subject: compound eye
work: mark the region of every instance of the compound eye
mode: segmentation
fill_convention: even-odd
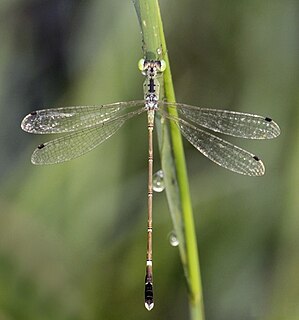
[[[160,71],[163,72],[165,71],[166,67],[166,62],[163,60],[161,60],[160,63]]]
[[[145,69],[145,64],[144,66],[145,62],[145,59],[140,59],[138,62],[138,68],[140,71],[144,71]]]

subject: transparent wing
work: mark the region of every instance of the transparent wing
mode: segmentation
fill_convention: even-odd
[[[123,125],[126,120],[145,111],[143,107],[142,109],[136,110],[123,116],[108,122],[104,122],[92,127],[88,127],[78,131],[76,131],[56,139],[38,146],[33,153],[31,160],[33,164],[41,165],[48,164],[52,164],[64,162],[80,156],[92,150],[111,136]]]
[[[21,124],[21,128],[25,131],[31,133],[39,134],[60,133],[77,131],[85,128],[92,127],[105,122],[110,121],[127,113],[138,107],[138,108],[144,105],[144,100],[139,101],[121,102],[111,104],[94,106],[77,106],[57,108],[40,110],[32,112],[24,118]]]
[[[197,149],[208,158],[223,167],[237,173],[252,176],[262,176],[265,172],[265,167],[261,160],[256,156],[220,138],[202,130],[192,125],[181,119],[177,119],[176,122],[185,138]]]
[[[203,108],[177,103],[160,102],[159,105],[163,105],[169,107],[175,107],[177,110],[180,118],[187,119],[191,121],[195,124],[209,129],[213,131],[233,136],[252,139],[268,139],[277,137],[280,133],[280,127],[270,118],[252,114],[231,111]]]

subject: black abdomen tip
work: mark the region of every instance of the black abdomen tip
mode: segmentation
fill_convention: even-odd
[[[145,306],[148,311],[152,310],[153,306],[154,308],[153,290],[153,286],[151,282],[147,282],[145,285]]]

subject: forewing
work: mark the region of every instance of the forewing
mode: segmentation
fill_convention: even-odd
[[[234,172],[241,174],[252,176],[260,176],[264,174],[265,168],[261,160],[257,156],[213,135],[187,123],[181,119],[177,124],[178,124],[182,133],[187,140],[205,156],[219,165]]]
[[[104,122],[92,127],[90,127],[77,131],[73,132],[61,137],[38,146],[33,153],[31,160],[33,164],[41,165],[48,164],[52,164],[64,162],[80,156],[92,150],[111,136],[123,125],[126,120],[145,111],[142,109],[132,112],[124,116],[108,122]]]
[[[25,131],[30,133],[41,134],[72,132],[91,127],[107,122],[124,115],[129,112],[144,105],[144,101],[140,100],[141,101],[120,102],[106,105],[90,106],[77,106],[38,110],[30,113],[24,118],[21,124],[21,128]]]
[[[209,129],[213,131],[237,137],[253,139],[268,139],[277,137],[280,133],[280,127],[270,118],[252,114],[223,110],[212,109],[196,107],[178,103],[173,103],[163,102],[162,104],[168,107],[175,107],[177,110],[180,118],[191,121],[195,124]]]

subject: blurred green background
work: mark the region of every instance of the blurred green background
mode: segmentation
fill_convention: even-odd
[[[30,164],[30,155],[37,144],[47,141],[50,137],[29,135],[21,131],[20,123],[25,114],[36,109],[53,106],[101,104],[142,98],[142,79],[136,63],[142,57],[140,29],[133,5],[130,1],[105,0],[101,1],[57,0],[1,0],[0,5],[0,216],[0,320],[97,319],[188,319],[187,291],[177,249],[169,246],[168,235],[172,227],[164,193],[154,195],[154,269],[156,306],[149,314],[143,305],[146,228],[147,134],[145,117],[133,120],[100,147],[83,157],[61,165],[37,167]],[[238,110],[270,116],[279,123],[283,134],[273,141],[254,141],[230,140],[260,156],[266,164],[266,175],[260,179],[240,176],[214,165],[186,142],[186,154],[200,253],[206,315],[208,320],[299,319],[299,132],[298,123],[299,96],[298,92],[299,74],[298,1],[257,0],[247,1],[195,0],[181,1],[165,0],[160,3],[178,101],[201,106]],[[158,152],[155,152],[155,171],[160,170]]]

